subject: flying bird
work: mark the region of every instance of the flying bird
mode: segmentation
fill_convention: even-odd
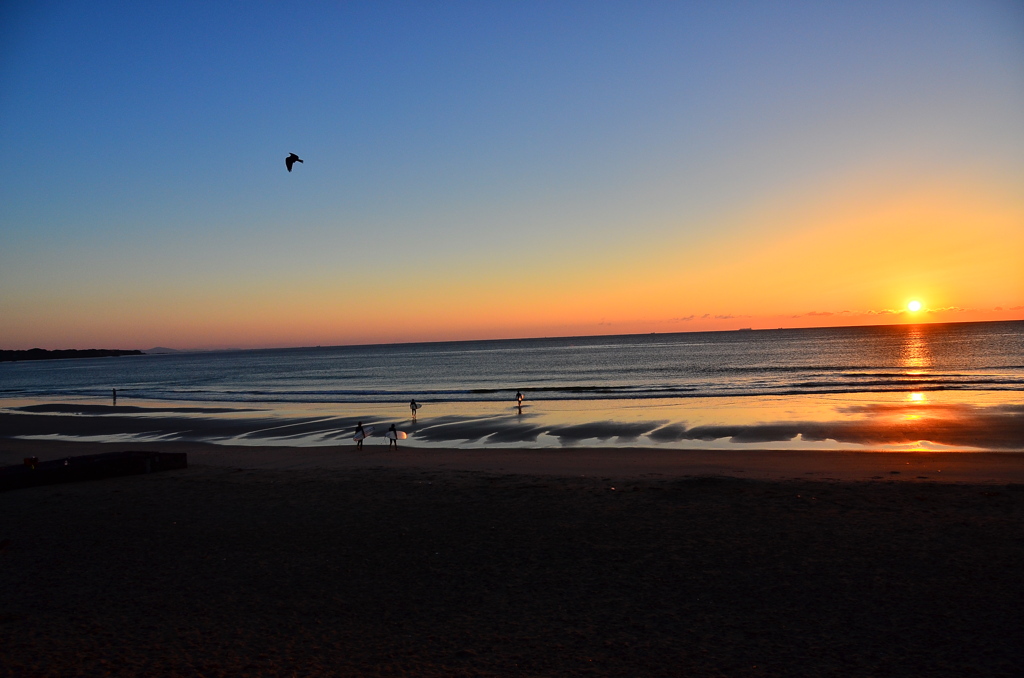
[[[302,163],[304,161],[294,153],[290,153],[288,157],[285,160],[286,166],[288,171],[291,172],[293,164],[296,162]]]

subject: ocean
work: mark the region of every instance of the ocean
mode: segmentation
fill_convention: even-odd
[[[356,420],[383,426],[394,423],[409,431],[411,444],[473,446],[506,445],[557,446],[584,444],[696,446],[861,447],[876,449],[1021,449],[1024,378],[1024,321],[662,334],[201,352],[107,358],[0,363],[0,427],[0,435],[185,439],[254,444],[335,444],[347,438]],[[110,424],[76,432],[68,421],[85,414]],[[425,405],[413,423],[408,406],[412,398]],[[525,407],[517,409],[513,399],[518,390],[525,395]],[[118,391],[118,407],[110,410],[112,388]]]

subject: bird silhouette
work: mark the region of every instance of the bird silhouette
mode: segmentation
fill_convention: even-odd
[[[294,153],[290,153],[288,157],[285,160],[286,166],[288,171],[291,172],[293,164],[296,162],[302,163],[304,161]]]

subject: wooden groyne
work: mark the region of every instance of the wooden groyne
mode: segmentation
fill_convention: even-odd
[[[89,455],[75,456],[40,462],[28,457],[22,465],[0,468],[0,491],[50,484],[74,482],[187,468],[187,454],[140,451],[127,451]]]

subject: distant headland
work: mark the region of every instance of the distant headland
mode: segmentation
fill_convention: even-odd
[[[37,348],[26,350],[0,350],[0,362],[13,361],[87,358],[114,357],[129,355],[144,355],[143,351],[135,350],[88,349],[82,350],[73,349],[63,350],[48,350]]]

